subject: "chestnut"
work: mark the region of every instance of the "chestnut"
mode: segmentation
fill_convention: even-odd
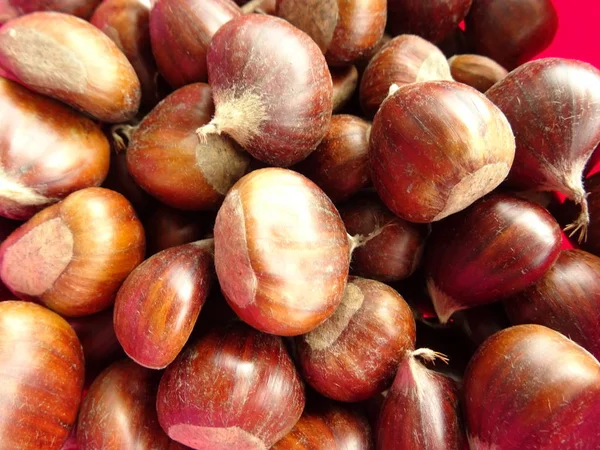
[[[179,89],[168,96],[147,115],[133,133],[126,154],[128,171],[136,182],[147,192],[161,202],[175,208],[187,210],[208,210],[217,208],[232,185],[248,171],[250,159],[233,140],[226,136],[210,135],[203,141],[199,141],[195,131],[198,126],[209,123],[214,110],[211,87],[204,83],[195,83]]]
[[[277,0],[277,15],[311,36],[319,46],[331,66],[337,66],[351,64],[358,60],[376,46],[384,32],[387,14],[387,0]]]
[[[76,16],[86,20],[90,18],[95,9],[102,0],[3,0],[3,3],[6,2],[20,15],[28,14],[39,11],[54,11],[68,14]]]
[[[552,0],[473,0],[471,8],[466,18],[466,32],[468,40],[474,48],[475,53],[488,56],[510,71],[534,57],[548,47],[552,41],[558,29],[558,15]]]
[[[452,80],[449,66],[446,57],[436,46],[418,36],[408,35],[402,35],[391,40],[386,44],[372,57],[365,70],[361,79],[359,90],[361,106],[366,115],[370,117],[374,116],[382,103],[387,98],[392,83],[401,86],[413,83],[437,80]]]
[[[113,364],[101,373],[91,385],[82,403],[78,421],[77,440],[80,450],[119,450],[136,449],[169,450],[184,449],[185,447],[172,441],[159,426],[156,410],[156,394],[160,377],[157,373],[139,366],[130,360],[121,360]]]
[[[216,32],[210,44],[207,55],[209,79],[215,105],[215,114],[211,121],[197,130],[200,140],[204,141],[212,134],[228,134],[255,158],[270,165],[288,167],[301,161],[313,151],[326,134],[332,115],[333,82],[325,60],[316,43],[306,34],[282,19],[266,15],[250,14],[232,19]]]
[[[84,378],[84,364],[82,348],[74,331],[64,319],[40,305],[17,301],[0,302],[0,410],[0,426],[1,446],[6,449],[33,450],[45,449],[60,450],[77,418]]]
[[[513,324],[523,324],[532,323],[546,326],[560,332],[591,352],[598,360],[600,357],[600,258],[581,250],[563,250],[554,265],[532,286],[503,303]]]
[[[315,182],[335,203],[346,199],[359,190],[368,186],[370,182],[368,152],[370,123],[356,116],[342,114],[333,116],[327,133],[315,150],[304,160],[293,168]]]
[[[163,89],[159,84],[159,72],[152,51],[150,39],[149,22],[151,3],[147,0],[104,0],[95,11],[90,20],[92,24],[105,33],[119,48],[127,58],[133,67],[140,81],[142,93],[141,102],[144,110],[150,109],[162,99]]]
[[[107,36],[91,24],[71,15],[53,12],[37,12],[13,19],[0,29],[0,72],[4,72],[6,76],[34,91],[60,100],[103,122],[116,123],[130,120],[138,111],[141,94],[140,82],[133,68],[125,56]]]
[[[157,410],[160,424],[171,438],[185,445],[199,449],[223,450],[235,448],[248,449],[267,449],[289,432],[301,416],[305,403],[304,389],[291,359],[280,337],[263,334],[239,322],[233,325],[210,331],[188,347],[166,370],[161,379],[157,396]]]
[[[242,14],[240,8],[231,0],[204,0],[200,3],[196,0],[155,0],[150,13],[150,33],[152,50],[160,71],[169,84],[176,89],[192,83],[207,81],[207,67],[206,56],[208,47],[215,32],[224,24],[230,20]]]
[[[407,34],[414,34],[434,43],[440,42],[454,31],[467,15],[471,6],[473,0],[388,0],[388,14],[387,29],[392,35]]]
[[[498,449],[595,449],[600,439],[600,429],[597,425],[600,418],[600,363],[588,352],[559,333],[541,325],[518,325],[496,333],[481,346],[470,362],[465,375],[464,388],[464,412],[469,442],[471,450]]]
[[[389,286],[373,280],[350,277],[343,296],[342,302],[331,317],[311,332],[296,338],[298,358],[304,379],[318,392],[331,399],[347,402],[358,402],[369,398],[389,388],[401,358],[405,352],[414,348],[415,338],[415,324],[411,309],[401,296]]]
[[[426,248],[425,268],[428,289],[438,317],[445,324],[453,313],[460,310],[489,303],[506,298],[524,289],[538,280],[556,262],[561,246],[561,232],[558,223],[545,209],[538,205],[517,197],[501,194],[494,194],[479,201],[466,210],[433,227],[433,232]]]
[[[228,193],[217,215],[214,229],[215,265],[221,289],[230,305],[243,321],[262,331],[283,336],[292,336],[307,333],[330,317],[341,302],[349,268],[350,250],[349,239],[339,214],[331,201],[318,186],[303,176],[290,170],[277,168],[265,168],[249,173],[238,181]]]
[[[445,360],[445,356],[428,349],[420,349],[414,352],[410,351],[405,354],[401,362],[394,382],[385,399],[380,412],[376,429],[377,450],[414,450],[426,449],[437,450],[461,450],[465,448],[466,439],[460,418],[459,401],[459,385],[452,379],[427,368],[416,358],[422,358],[427,361]]]
[[[364,191],[354,196],[338,208],[347,231],[349,235],[353,236],[353,245],[351,265],[351,272],[357,275],[385,282],[399,281],[412,275],[420,264],[426,240],[430,231],[429,225],[411,223],[399,218],[386,208],[375,192]]]
[[[506,183],[517,190],[559,191],[579,205],[581,209],[579,217],[564,229],[572,236],[578,234],[580,243],[585,240],[589,221],[587,195],[582,182],[584,167],[600,141],[600,70],[589,64],[579,61],[557,58],[545,58],[527,63],[512,72],[486,92],[487,97],[503,111],[510,123],[516,139],[517,146],[515,160]]]
[[[469,85],[481,92],[484,93],[496,83],[508,75],[508,71],[491,59],[480,55],[462,54],[451,57],[448,62],[450,66],[451,74],[455,81]]]
[[[142,366],[155,369],[162,369],[172,362],[181,351],[189,337],[208,294],[213,279],[213,240],[205,240],[166,249],[150,257],[131,272],[117,293],[114,310],[114,326],[117,337],[128,356]]]
[[[144,258],[144,231],[131,206],[122,195],[104,188],[86,188],[71,194],[62,201],[39,212],[10,235],[0,246],[0,277],[9,289],[21,298],[40,302],[64,316],[73,317],[92,314],[110,307],[114,300],[114,295],[125,278]]]
[[[381,199],[393,213],[408,221],[422,223],[437,221],[462,210],[497,187],[508,175],[515,156],[515,140],[508,121],[502,112],[480,92],[464,84],[450,81],[431,81],[402,86],[390,95],[381,106],[374,119],[371,131],[369,154],[372,181]]]
[[[300,449],[323,450],[374,450],[374,444],[371,428],[366,418],[355,408],[330,402],[322,402],[321,404],[308,406],[305,410],[297,423],[291,431],[270,449],[275,450],[296,450]]]
[[[351,99],[355,92],[358,85],[358,71],[355,65],[345,66],[347,67],[330,68],[333,85],[333,112],[335,113],[340,112]]]
[[[101,184],[109,171],[110,150],[108,141],[99,126],[79,113],[56,101],[30,91],[11,81],[0,77],[0,115],[4,118],[0,123],[0,215],[13,219],[26,220],[40,210],[77,190]]]

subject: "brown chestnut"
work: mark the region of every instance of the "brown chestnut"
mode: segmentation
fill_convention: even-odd
[[[207,81],[207,65],[206,56],[208,47],[215,32],[224,24],[230,20],[242,14],[240,8],[231,0],[204,0],[200,3],[196,0],[156,0],[150,12],[150,33],[152,50],[161,73],[172,87],[176,89],[192,83]]]
[[[367,116],[373,117],[388,95],[390,87],[394,84],[401,86],[407,84],[437,80],[452,80],[449,66],[446,57],[436,46],[418,36],[408,35],[402,35],[393,39],[383,46],[381,50],[374,55],[367,66],[362,76],[359,90],[361,107]]]
[[[162,427],[172,439],[197,449],[226,450],[234,448],[260,450],[269,448],[289,432],[299,419],[304,408],[305,394],[299,377],[281,338],[263,334],[239,322],[234,325],[213,330],[190,345],[166,370],[160,381],[157,398],[158,419]]]
[[[387,10],[387,0],[277,0],[277,15],[289,22],[312,37],[322,50],[328,62],[331,66],[350,64],[359,59],[377,45],[384,32],[386,22]]]
[[[358,402],[371,397],[389,388],[401,359],[406,352],[414,348],[415,338],[415,324],[411,309],[401,296],[389,286],[379,282],[360,278],[350,277],[343,296],[342,302],[331,317],[311,332],[296,338],[298,358],[304,379],[322,395],[335,400],[347,402]]]
[[[113,41],[91,24],[71,15],[53,12],[37,12],[14,19],[0,29],[0,68],[7,76],[34,91],[60,100],[104,122],[114,123],[129,120],[137,113],[140,103],[141,93],[140,82],[132,66]]]
[[[496,188],[507,177],[515,156],[515,140],[509,123],[502,111],[477,90],[461,83],[446,81],[431,81],[402,86],[385,100],[374,119],[371,131],[369,154],[372,181],[381,199],[391,211],[403,219],[413,222],[424,223],[437,221],[464,209]]]
[[[329,197],[334,202],[342,201],[361,189],[367,187],[370,183],[368,154],[370,123],[356,116],[342,114],[333,116],[327,133],[316,149],[303,161],[293,168],[316,183]]]
[[[30,91],[11,81],[0,77],[0,115],[3,119],[0,124],[0,215],[14,219],[25,220],[40,210],[77,190],[101,184],[109,171],[110,150],[108,142],[101,129],[91,120],[61,103]]]
[[[186,447],[172,441],[159,426],[156,410],[156,394],[160,377],[157,373],[141,367],[129,360],[122,360],[113,364],[101,373],[91,385],[82,403],[78,420],[77,439],[80,450],[126,450],[130,449],[145,450],[182,450]]]
[[[483,93],[493,86],[497,82],[504,78],[508,74],[507,70],[491,59],[480,55],[462,54],[451,57],[448,62],[450,66],[451,74],[455,81],[469,85],[474,88]]]
[[[339,211],[349,235],[353,236],[353,245],[351,265],[351,272],[357,275],[385,282],[399,281],[412,275],[420,264],[426,240],[430,231],[429,225],[411,223],[401,219],[389,211],[374,192],[361,192],[339,207]]]
[[[441,41],[454,31],[466,16],[471,6],[472,0],[388,0],[388,14],[387,29],[392,35],[407,34],[412,34],[420,36],[429,41],[436,43]]]
[[[469,443],[472,450],[504,449],[508,450],[527,449],[595,449],[600,441],[600,364],[589,352],[557,332],[540,325],[518,325],[496,333],[481,346],[469,364],[465,375],[464,388],[464,409]]]
[[[214,110],[211,87],[204,83],[195,83],[179,89],[167,97],[144,118],[133,134],[127,150],[127,167],[134,180],[151,195],[163,203],[178,209],[191,210],[217,209],[228,190],[248,169],[250,159],[232,139],[214,134],[208,135],[205,140],[199,140],[194,131],[200,126],[209,123]]]
[[[341,301],[349,269],[350,249],[348,237],[339,214],[329,198],[312,182],[300,174],[287,169],[267,168],[252,172],[239,180],[229,192],[217,216],[214,229],[216,270],[221,288],[231,307],[245,322],[264,332],[285,336],[299,335],[309,332],[331,316]]]
[[[39,212],[9,236],[0,246],[0,277],[9,289],[21,298],[38,301],[65,316],[73,317],[87,315],[106,309],[114,302],[114,297],[120,285],[130,272],[144,259],[144,231],[131,206],[122,195],[104,188],[86,188],[71,194],[62,201]]]
[[[333,84],[333,112],[335,113],[341,111],[344,107],[351,99],[355,92],[358,85],[358,71],[356,67],[352,65],[344,67],[330,68]]]
[[[84,364],[82,348],[74,331],[64,319],[43,307],[32,303],[15,301],[0,302],[0,386],[0,445],[3,449],[36,450],[42,449],[60,450],[77,418],[84,378]]]
[[[128,356],[142,366],[155,369],[162,369],[174,360],[187,342],[211,287],[213,276],[213,240],[205,240],[166,249],[150,257],[131,272],[117,293],[114,311],[114,324],[117,337]]]
[[[489,57],[510,71],[534,57],[550,45],[558,28],[558,15],[552,0],[473,0],[471,8],[466,18],[466,31],[467,37],[474,49],[475,53]]]

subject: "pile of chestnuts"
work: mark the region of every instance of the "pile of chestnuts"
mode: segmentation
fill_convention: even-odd
[[[600,70],[584,62],[561,58],[537,58],[557,33],[558,16],[552,0],[0,0],[0,450],[178,450],[591,450],[600,448],[600,135]]]

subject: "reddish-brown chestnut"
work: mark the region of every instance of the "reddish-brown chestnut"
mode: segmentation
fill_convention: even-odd
[[[420,36],[429,41],[436,43],[441,41],[455,30],[466,16],[471,6],[472,0],[388,0],[388,14],[387,29],[392,35],[405,34],[412,34]]]
[[[200,2],[196,0],[156,0],[150,14],[150,34],[153,53],[162,74],[173,88],[179,88],[192,83],[207,81],[207,65],[206,56],[208,47],[216,31],[227,22],[241,14],[239,7],[231,0],[204,0]]]
[[[439,319],[444,323],[457,311],[503,299],[520,291],[537,281],[556,261],[561,247],[561,234],[559,225],[547,211],[538,205],[513,196],[495,194],[481,200],[463,212],[434,227],[432,235],[428,243],[426,259],[427,286]]]
[[[507,181],[512,187],[524,190],[559,191],[581,206],[581,215],[565,229],[573,234],[580,232],[580,241],[585,239],[589,220],[588,204],[582,181],[582,175],[585,165],[600,141],[600,71],[589,64],[579,61],[556,58],[547,58],[527,63],[515,70],[491,88],[485,95],[504,112],[512,127],[517,145],[515,160]]]
[[[128,356],[142,366],[155,369],[162,369],[172,362],[182,350],[190,335],[209,292],[213,276],[213,240],[205,240],[166,249],[149,258],[132,271],[119,290],[115,300],[114,321],[116,335]]]
[[[8,288],[21,298],[38,301],[65,316],[73,317],[92,314],[107,308],[113,303],[116,292],[127,275],[144,259],[144,231],[131,206],[122,195],[104,188],[86,188],[71,194],[62,201],[39,212],[7,238],[0,247],[0,276]]]
[[[532,58],[545,49],[552,42],[558,27],[558,16],[552,0],[474,0],[466,20],[466,30],[467,36],[476,53],[490,57],[510,71]]]
[[[325,60],[317,45],[308,35],[282,19],[266,15],[251,14],[235,18],[220,28],[211,41],[207,56],[209,81],[212,88],[216,111],[210,123],[198,129],[199,138],[204,141],[211,134],[228,134],[254,157],[268,164],[287,167],[299,162],[313,151],[326,134],[332,116],[332,79]]]
[[[411,309],[401,296],[389,286],[379,282],[360,278],[350,277],[341,304],[329,319],[312,331],[296,339],[298,356],[304,379],[318,392],[331,399],[348,402],[358,402],[371,397],[389,388],[401,359],[406,352],[414,348],[415,338],[415,324]]]
[[[600,441],[600,364],[589,352],[557,332],[539,325],[519,325],[496,333],[481,346],[469,364],[465,375],[464,388],[464,410],[470,448],[474,450],[501,449],[505,450],[574,449],[595,449]]]
[[[560,254],[555,264],[532,286],[503,303],[513,324],[525,324],[529,323],[543,325],[560,332],[591,352],[596,358],[600,358],[600,258],[581,250],[564,250]]]
[[[132,118],[138,111],[141,95],[140,82],[132,66],[113,41],[91,24],[71,15],[52,12],[40,12],[26,15],[12,20],[0,29],[0,68],[7,76],[34,91],[60,100],[104,122],[123,122]]]
[[[333,85],[333,112],[336,113],[343,109],[344,106],[350,101],[354,94],[358,85],[358,71],[356,66],[349,66],[330,69]]]
[[[426,240],[429,234],[430,226],[421,224],[415,224],[399,218],[389,211],[374,192],[364,192],[356,195],[340,207],[339,211],[348,233],[353,239],[353,245],[351,265],[351,272],[357,275],[386,282],[397,281],[407,278],[414,273],[420,263]]]
[[[300,174],[286,169],[267,168],[255,171],[243,177],[228,193],[216,219],[214,230],[216,271],[222,291],[233,309],[245,322],[264,332],[285,336],[299,335],[309,332],[331,316],[341,301],[349,269],[350,249],[348,236],[338,212],[330,200],[318,186]]]
[[[464,84],[446,81],[431,81],[402,86],[385,100],[374,119],[372,126],[369,151],[372,181],[381,199],[391,211],[405,220],[422,223],[437,221],[464,209],[496,188],[509,173],[515,154],[515,140],[508,121],[502,112],[480,92]]]
[[[305,395],[301,381],[281,338],[263,334],[239,322],[234,325],[213,330],[188,347],[165,372],[160,382],[157,398],[158,417],[161,425],[171,438],[185,445],[198,449],[223,450],[237,449],[258,450],[268,449],[291,430],[301,416],[305,402]]]
[[[149,20],[151,4],[149,0],[105,0],[95,11],[89,22],[105,33],[119,48],[124,54],[132,65],[140,81],[142,92],[142,104],[145,110],[150,109],[161,100],[162,89],[159,85],[159,75],[157,66],[152,53],[149,28]]]
[[[376,431],[377,450],[419,450],[423,449],[434,450],[463,450],[466,440],[459,417],[459,387],[455,380],[426,368],[417,358],[422,358],[429,361],[445,357],[427,349],[422,349],[406,353],[401,362],[393,385],[385,399],[380,413]]]
[[[0,445],[3,449],[36,450],[42,449],[59,450],[66,439],[77,417],[84,380],[84,364],[81,346],[74,331],[63,318],[41,306],[29,302],[8,301],[0,303],[0,411]]]
[[[388,95],[390,87],[394,84],[399,86],[426,81],[445,80],[452,80],[448,62],[444,54],[434,45],[418,36],[408,35],[402,35],[391,40],[378,52],[371,59],[362,76],[359,90],[361,107],[368,116],[373,117]]]
[[[316,183],[329,197],[332,201],[337,203],[349,197],[361,189],[367,187],[370,181],[368,147],[371,124],[356,116],[342,114],[333,116],[327,133],[314,152],[293,168]]]
[[[273,446],[270,450],[374,450],[374,445],[371,428],[366,418],[354,408],[327,402],[322,404],[308,406],[295,426],[287,435]]]
[[[160,374],[139,366],[130,360],[123,360],[113,364],[105,370],[94,380],[82,403],[78,421],[77,440],[80,450],[123,450],[128,449],[151,450],[184,450],[183,446],[172,441],[159,426],[156,410],[156,395]]]
[[[484,93],[496,83],[504,78],[508,74],[507,70],[491,59],[485,56],[469,54],[461,54],[451,57],[448,61],[450,66],[451,74],[454,80],[471,86],[483,93]]]
[[[203,140],[199,140],[195,131],[198,126],[209,123],[214,110],[211,87],[204,83],[196,83],[179,89],[170,95],[152,110],[142,121],[133,134],[127,150],[127,167],[134,180],[146,191],[161,202],[178,209],[191,210],[204,210],[217,208],[232,185],[247,172],[250,159],[247,154],[241,151],[238,145],[226,136],[209,135]]]
[[[387,0],[277,0],[277,15],[310,35],[320,47],[330,65],[334,66],[354,63],[377,45],[384,32],[387,13]]]
[[[101,185],[109,169],[110,150],[108,142],[102,131],[94,122],[61,103],[30,91],[11,81],[0,77],[0,130],[0,215],[24,221],[40,210],[79,189]]]

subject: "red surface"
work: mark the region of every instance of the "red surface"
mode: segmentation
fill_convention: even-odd
[[[556,36],[550,47],[537,57],[562,57],[582,60],[591,63],[600,69],[600,1],[596,0],[553,0],[559,14],[559,28]]]

